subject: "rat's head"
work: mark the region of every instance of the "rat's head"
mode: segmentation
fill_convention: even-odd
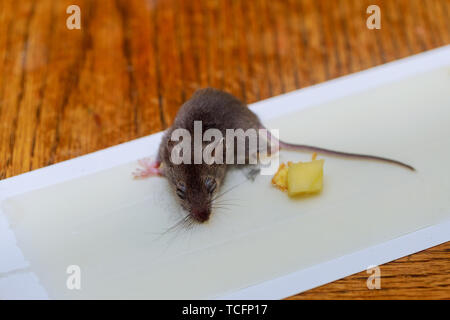
[[[190,215],[195,220],[201,223],[207,221],[210,217],[214,199],[224,178],[226,170],[226,165],[217,163],[217,161],[206,161],[203,156],[205,148],[209,146],[205,141],[200,149],[195,144],[189,137],[191,130],[193,133],[194,127],[189,131],[185,129],[178,128],[177,132],[182,134],[181,142],[176,141],[171,138],[175,131],[169,131],[166,133],[167,141],[165,146],[162,150],[162,157],[164,174],[171,185],[175,195],[178,199],[181,205]],[[196,160],[199,155],[202,160],[200,164],[196,164]],[[215,156],[215,144],[212,149],[212,156]]]
[[[177,165],[170,165],[168,169],[170,172],[168,175],[171,186],[182,207],[190,214],[193,219],[201,223],[208,220],[212,210],[213,200],[218,191],[223,179],[225,172],[225,166],[201,164],[181,164]]]

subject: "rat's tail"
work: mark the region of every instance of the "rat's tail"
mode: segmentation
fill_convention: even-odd
[[[288,143],[278,140],[280,149],[300,151],[311,151],[323,154],[326,154],[338,156],[356,158],[361,159],[376,160],[390,163],[402,166],[410,170],[415,171],[415,168],[409,165],[399,161],[392,159],[371,155],[351,153],[343,152],[327,149],[306,145],[300,145]]]
[[[344,157],[354,158],[359,159],[374,160],[381,161],[398,165],[408,169],[415,172],[415,168],[405,163],[392,159],[372,155],[362,154],[350,153],[332,150],[313,146],[287,143],[277,139],[271,135],[269,130],[267,130],[268,134],[269,134],[269,138],[272,137],[278,141],[279,145],[279,149],[299,151],[311,151],[316,152],[320,154],[325,154]]]

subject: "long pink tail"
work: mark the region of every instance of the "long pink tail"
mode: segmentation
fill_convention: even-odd
[[[398,165],[408,169],[412,171],[416,171],[414,167],[405,163],[392,159],[372,155],[352,153],[337,151],[318,147],[306,145],[296,144],[287,143],[277,139],[270,134],[270,131],[263,127],[268,132],[269,136],[278,141],[279,145],[279,149],[291,150],[298,151],[311,151],[316,152],[322,154],[327,154],[337,156],[353,158],[359,159],[374,160],[385,162]]]

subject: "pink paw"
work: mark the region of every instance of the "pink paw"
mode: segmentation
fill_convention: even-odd
[[[134,178],[136,179],[140,179],[155,176],[162,176],[162,172],[160,168],[161,162],[159,161],[153,161],[149,158],[145,158],[137,161],[142,168],[137,168],[133,173]]]

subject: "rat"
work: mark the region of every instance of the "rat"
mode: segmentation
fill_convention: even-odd
[[[229,164],[225,163],[175,164],[171,161],[171,154],[176,142],[171,140],[172,132],[176,129],[184,129],[194,136],[194,121],[202,121],[203,131],[213,127],[225,134],[226,129],[241,129],[245,131],[249,129],[265,129],[257,115],[250,110],[246,104],[231,94],[214,88],[205,88],[195,92],[192,97],[183,104],[179,110],[171,127],[167,129],[162,138],[156,159],[152,161],[147,158],[139,161],[143,169],[138,169],[134,174],[135,178],[143,178],[153,176],[164,176],[168,181],[170,186],[182,206],[195,221],[202,223],[208,220],[211,214],[213,203],[218,194],[218,190],[223,183]],[[343,152],[306,145],[287,143],[276,139],[278,146],[275,151],[280,149],[304,151],[313,151],[319,154],[325,154],[359,159],[376,160],[395,164],[414,171],[413,167],[400,161],[372,155]]]

